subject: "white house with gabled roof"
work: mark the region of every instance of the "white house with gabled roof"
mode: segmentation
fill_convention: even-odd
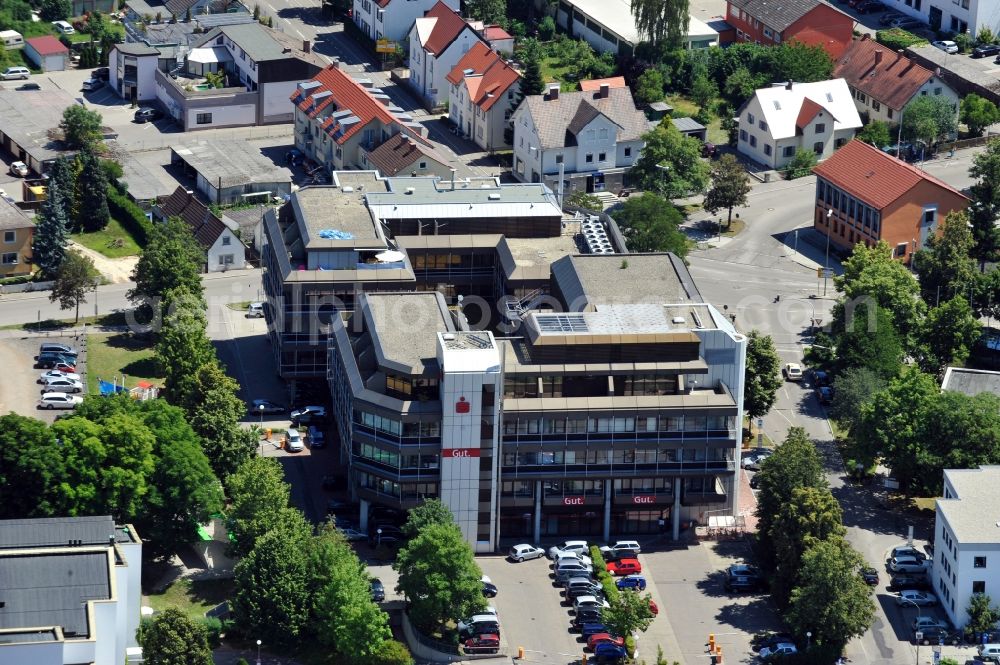
[[[820,161],[831,156],[834,151],[852,139],[862,123],[850,90],[843,78],[809,83],[796,83],[790,82],[756,90],[754,96],[740,108],[739,115],[738,151],[751,159],[772,169],[780,169],[788,164],[800,148],[813,151]]]

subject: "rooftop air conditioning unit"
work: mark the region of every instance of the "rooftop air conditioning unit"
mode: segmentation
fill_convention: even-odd
[[[341,189],[343,193],[352,193],[354,190],[354,188],[350,186],[345,186]]]
[[[408,187],[404,190],[406,195],[411,195],[415,192],[415,188],[413,187]]]
[[[488,195],[488,199],[492,201],[498,201],[501,199],[501,195],[498,193],[491,193]]]

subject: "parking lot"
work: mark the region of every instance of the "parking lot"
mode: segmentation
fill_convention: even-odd
[[[85,358],[82,337],[15,334],[5,330],[5,335],[0,338],[0,366],[4,367],[4,381],[0,382],[0,414],[15,413],[36,418],[51,423],[57,416],[72,412],[67,410],[44,410],[37,408],[42,386],[37,383],[39,375],[46,370],[34,369],[34,357],[39,353],[39,345],[44,342],[63,343],[81,350],[80,363],[77,368],[79,373],[83,374]]]

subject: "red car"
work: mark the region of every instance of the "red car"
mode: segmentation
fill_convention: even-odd
[[[611,575],[621,576],[641,573],[642,569],[641,565],[637,559],[631,558],[627,558],[618,561],[614,561],[606,563],[606,568]]]
[[[492,634],[481,634],[466,640],[463,644],[464,650],[468,653],[498,653],[500,644],[498,635]]]
[[[624,646],[624,639],[621,637],[615,637],[608,633],[597,633],[590,636],[587,641],[587,647],[592,650],[599,644],[604,643],[610,643],[619,646]]]

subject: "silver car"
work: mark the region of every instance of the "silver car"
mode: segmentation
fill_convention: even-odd
[[[529,544],[519,544],[510,548],[508,556],[512,561],[520,563],[526,560],[543,557],[546,554],[544,550]]]

